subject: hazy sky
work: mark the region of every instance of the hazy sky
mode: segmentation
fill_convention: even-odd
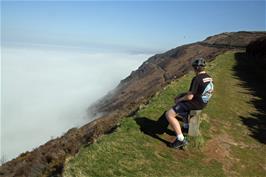
[[[112,50],[126,50],[130,52],[146,52],[166,50],[177,46],[178,45],[197,41],[205,39],[207,36],[223,32],[246,30],[259,31],[265,30],[265,1],[170,1],[166,2],[162,1],[149,1],[143,2],[139,1],[123,2],[108,1],[102,2],[82,1],[78,2],[66,1],[61,1],[55,2],[51,1],[41,2],[36,1],[28,2],[22,1],[14,2],[6,1],[2,3],[2,26],[1,24],[2,34],[1,38],[3,45],[17,45],[22,43],[44,45],[57,45],[67,47],[93,48],[102,47]]]

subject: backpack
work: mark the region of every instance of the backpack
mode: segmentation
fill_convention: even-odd
[[[204,90],[201,96],[202,100],[204,103],[208,103],[208,102],[210,99],[212,95],[214,89],[214,85],[212,81],[212,79],[207,85]]]

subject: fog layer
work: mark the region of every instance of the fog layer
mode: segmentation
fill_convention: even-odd
[[[145,54],[109,53],[91,52],[87,53],[83,51],[59,50],[32,48],[2,48],[2,102],[1,106],[2,110],[1,115],[2,124],[1,129],[1,157],[7,160],[15,157],[25,151],[30,150],[44,143],[53,137],[60,136],[70,128],[80,126],[92,120],[92,118],[86,115],[86,108],[92,103],[104,95],[118,84],[120,80],[129,75],[131,71],[136,69],[149,56]]]

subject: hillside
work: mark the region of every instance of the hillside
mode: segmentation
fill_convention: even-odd
[[[202,41],[177,47],[161,54],[157,54],[151,57],[140,66],[137,70],[132,72],[128,77],[121,81],[119,85],[115,89],[100,100],[94,105],[89,108],[89,112],[108,114],[111,112],[118,112],[123,115],[130,113],[134,113],[138,108],[138,104],[145,104],[154,94],[172,81],[186,74],[191,68],[191,62],[196,57],[202,57],[209,61],[213,60],[217,56],[227,51],[238,49],[244,49],[249,43],[262,37],[266,37],[266,32],[232,32],[230,33],[223,33],[209,37]]]
[[[101,113],[102,116],[91,122],[79,128],[73,128],[67,131],[63,136],[53,139],[33,150],[29,152],[25,152],[21,154],[16,158],[3,164],[0,168],[0,176],[10,177],[11,176],[25,176],[29,177],[44,176],[53,176],[60,175],[64,168],[65,159],[70,156],[73,156],[79,152],[81,147],[92,145],[100,137],[105,134],[109,134],[115,130],[127,116],[134,116],[138,110],[140,114],[143,110],[138,109],[149,103],[151,98],[168,85],[177,79],[187,74],[191,69],[191,62],[194,57],[203,57],[210,61],[214,60],[216,56],[220,55],[228,51],[236,51],[243,50],[252,42],[254,43],[249,48],[251,54],[250,63],[260,62],[261,56],[256,57],[252,57],[257,50],[264,51],[263,46],[265,43],[257,45],[256,40],[266,36],[266,32],[233,32],[231,33],[224,33],[209,37],[203,41],[177,47],[161,54],[157,54],[151,57],[136,70],[131,73],[128,77],[121,81],[117,88],[109,93],[88,109],[89,113]],[[161,113],[170,105],[172,97],[176,92],[176,88],[174,88],[175,93],[167,97],[169,99],[162,99],[159,105],[162,105],[160,109],[156,110],[151,114],[155,117],[146,116],[156,120]],[[264,69],[260,69],[261,73],[258,77],[254,78],[250,78],[250,75],[245,75],[246,71],[239,74],[249,81],[246,83],[255,83],[247,86],[256,89],[260,88],[261,82],[257,82],[256,78],[260,78],[265,80],[264,74]],[[258,121],[254,120],[254,125],[249,125],[253,123],[252,117],[251,120],[243,123],[249,127],[249,131],[253,132],[256,137],[261,136],[264,131],[264,124],[257,129]],[[264,88],[254,94],[259,96],[264,95]],[[261,111],[260,105],[263,105],[263,101],[255,107]],[[186,84],[182,84],[181,87],[187,87]],[[221,83],[221,87],[227,87]],[[259,121],[264,120],[260,117]],[[263,117],[260,113],[258,116]],[[265,63],[264,59],[261,63]],[[257,68],[253,69],[257,71]]]
[[[183,77],[173,82],[151,99],[148,105],[143,105],[141,109],[135,114],[129,117],[125,117],[113,134],[103,136],[97,140],[97,142],[90,146],[82,148],[79,154],[73,158],[69,158],[65,166],[64,177],[99,176],[166,176],[265,176],[266,172],[266,160],[263,154],[266,152],[265,139],[265,102],[261,101],[265,99],[265,95],[257,95],[257,89],[266,89],[265,80],[262,82],[257,77],[260,72],[257,66],[252,62],[252,58],[247,58],[245,53],[237,52],[228,52],[220,55],[214,61],[209,64],[208,71],[213,77],[215,82],[215,93],[211,101],[208,106],[204,111],[205,115],[201,125],[201,130],[202,136],[195,139],[190,139],[190,143],[185,151],[172,149],[166,146],[166,142],[174,139],[171,130],[161,135],[154,129],[156,122],[166,110],[170,108],[173,103],[173,97],[179,93],[188,89],[190,80],[193,75],[191,72]],[[261,83],[260,85],[253,86],[257,83]],[[250,75],[249,79],[245,78]]]

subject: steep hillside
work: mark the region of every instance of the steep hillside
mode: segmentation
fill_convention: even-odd
[[[64,177],[99,176],[130,176],[134,177],[153,176],[251,176],[265,176],[266,172],[266,160],[263,154],[266,152],[265,138],[265,100],[262,104],[261,99],[266,99],[257,94],[256,89],[266,89],[265,81],[259,86],[251,88],[249,80],[242,76],[252,74],[252,83],[259,83],[257,76],[256,65],[252,64],[252,58],[247,58],[245,53],[240,53],[228,52],[228,53],[220,55],[214,61],[209,64],[208,71],[213,77],[215,82],[215,93],[209,105],[204,111],[205,115],[201,125],[201,130],[202,136],[194,139],[190,138],[190,143],[185,151],[172,149],[167,147],[166,143],[174,139],[173,133],[170,129],[165,134],[160,134],[156,128],[156,121],[161,117],[165,110],[169,109],[173,103],[173,97],[179,93],[188,89],[190,80],[194,74],[191,73],[173,82],[151,99],[149,104],[143,107],[133,116],[125,118],[114,133],[101,137],[93,145],[83,148],[77,156],[69,159],[65,166]],[[259,106],[255,102],[260,102]]]
[[[233,33],[224,33],[209,37],[203,41],[181,46],[168,51],[164,53],[153,56],[141,65],[137,70],[132,72],[126,79],[122,80],[115,90],[104,97],[96,104],[89,109],[90,112],[99,113],[99,112],[108,113],[119,110],[120,113],[131,113],[137,110],[139,104],[147,102],[151,96],[152,96],[159,90],[173,80],[187,73],[191,68],[191,61],[196,57],[202,57],[210,61],[214,59],[218,55],[226,51],[237,49],[244,49],[251,42],[262,37],[266,37],[266,32],[235,32]]]
[[[266,36],[266,32],[236,32],[232,33],[224,33],[210,37],[203,41],[178,47],[161,54],[154,55],[141,65],[138,70],[134,71],[118,85],[116,89],[109,93],[93,106],[89,108],[89,112],[102,113],[101,117],[79,128],[75,128],[71,129],[62,136],[51,140],[30,152],[23,153],[18,157],[4,164],[0,168],[0,176],[25,176],[29,177],[44,176],[52,176],[60,174],[63,170],[66,157],[75,155],[84,145],[89,145],[95,142],[97,138],[103,135],[114,131],[119,124],[121,119],[126,116],[133,115],[138,110],[140,106],[149,102],[150,98],[167,85],[178,78],[186,74],[190,69],[191,60],[195,57],[203,57],[210,61],[215,59],[215,57],[227,51],[231,51],[243,49],[251,42]],[[256,131],[256,128],[252,128],[252,130]]]

